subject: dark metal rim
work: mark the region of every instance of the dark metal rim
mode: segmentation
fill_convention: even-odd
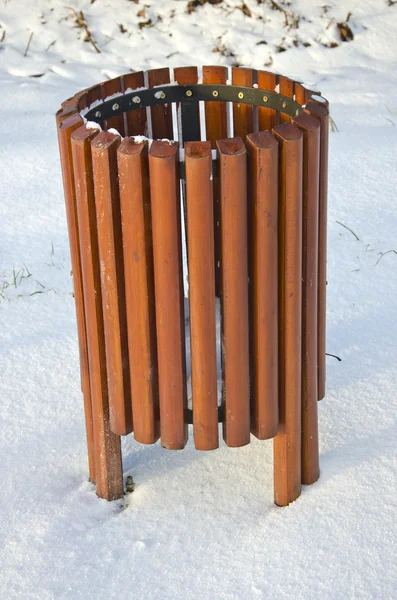
[[[194,104],[200,101],[210,102],[215,101],[247,104],[279,111],[293,118],[297,116],[303,111],[303,107],[294,100],[276,92],[257,88],[228,85],[200,84],[193,84],[189,85],[166,85],[148,89],[139,89],[115,96],[102,102],[97,102],[96,106],[87,111],[82,113],[87,120],[99,123],[104,120],[131,110],[170,103]]]

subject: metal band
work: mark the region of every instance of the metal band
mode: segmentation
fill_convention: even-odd
[[[256,88],[228,85],[193,84],[191,85],[169,85],[152,88],[135,90],[102,102],[84,114],[86,119],[98,123],[113,116],[135,109],[176,102],[184,104],[190,104],[202,101],[208,102],[212,101],[231,102],[254,105],[259,107],[268,108],[282,112],[293,118],[297,116],[303,111],[303,107],[292,99],[272,91]]]

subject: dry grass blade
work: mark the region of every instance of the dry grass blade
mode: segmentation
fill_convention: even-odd
[[[84,41],[91,43],[91,44],[97,53],[101,53],[101,51],[98,47],[88,26],[83,13],[84,12],[80,10],[78,13],[73,7],[65,6],[68,10],[72,11],[75,17],[75,27],[80,29],[84,31],[86,36]]]
[[[336,221],[336,223],[340,225],[349,231],[357,240],[358,242],[359,240],[359,238],[355,232],[350,228],[339,221]]]
[[[385,252],[381,254],[381,255],[378,260],[375,264],[375,266],[378,264],[383,257],[384,256],[387,254],[392,253],[397,254],[397,251],[393,249],[390,250]]]
[[[34,32],[31,32],[26,48],[23,56],[26,57],[27,55],[27,53],[29,49],[32,38],[34,34]]]

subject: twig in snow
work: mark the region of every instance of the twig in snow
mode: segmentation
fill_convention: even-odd
[[[335,355],[328,353],[326,353],[326,356],[330,356],[335,358],[340,362],[343,360],[339,357]]]
[[[86,36],[84,41],[91,43],[97,53],[101,53],[101,51],[96,44],[93,37],[91,32],[89,29],[83,13],[80,9],[79,14],[73,7],[65,6],[68,10],[72,11],[75,16],[75,27],[81,29],[85,31]]]
[[[34,32],[31,32],[26,48],[23,56],[26,57],[27,55],[27,53],[29,49],[32,38],[34,34]]]
[[[6,34],[6,30],[3,30],[0,40],[0,42],[3,42],[5,38]]]
[[[340,225],[352,233],[355,238],[359,241],[360,241],[359,238],[355,232],[347,226],[340,222],[341,221],[336,221],[336,223]]]
[[[381,254],[381,255],[378,260],[375,264],[375,267],[380,261],[386,254],[393,253],[397,254],[397,251],[393,249],[390,250],[385,252]]]
[[[53,41],[49,44],[45,50],[46,51],[48,51],[56,42],[56,40]]]
[[[330,126],[331,128],[331,132],[339,132],[339,130],[333,118],[329,115]]]
[[[270,4],[270,6],[273,10],[277,10],[283,13],[285,18],[285,26],[288,27],[293,28],[297,28],[299,23],[300,17],[295,16],[292,12],[282,7],[279,3],[274,0],[268,0]],[[291,23],[290,24],[289,19],[291,19]]]

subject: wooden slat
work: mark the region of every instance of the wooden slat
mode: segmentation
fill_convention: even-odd
[[[211,178],[212,172],[211,142],[188,142],[185,146],[185,158],[187,197],[187,232],[188,238],[190,327],[193,407],[194,441],[196,449],[209,450],[219,447],[218,430],[216,340],[216,315],[215,292],[213,198]]]
[[[200,126],[199,103],[186,103],[181,105],[177,104],[177,110],[181,110],[181,123],[182,129],[179,133],[179,140],[184,142],[191,141],[196,141],[200,140]],[[181,67],[174,69],[174,80],[180,85],[195,84],[198,80],[198,71],[197,67]]]
[[[87,108],[87,101],[88,89],[83,89],[78,95],[78,110],[80,111],[86,108]]]
[[[119,92],[124,92],[123,77],[118,77],[107,81],[103,82],[103,90],[104,100],[107,97]],[[123,136],[125,135],[124,116],[123,114],[106,119],[105,128],[107,130],[111,128],[115,129]],[[114,103],[117,103],[117,98],[115,98]]]
[[[257,107],[242,103],[233,103],[233,112],[234,134],[235,137],[241,137],[244,141],[247,135],[254,132],[254,112],[257,112]],[[253,87],[254,83],[257,83],[257,71],[249,68],[233,67],[232,70],[232,84],[238,86]]]
[[[318,287],[318,226],[319,204],[319,172],[320,150],[320,122],[306,113],[302,114],[292,121],[303,133],[303,218],[302,287],[302,483],[308,485],[314,483],[319,478],[319,459],[317,403],[318,397],[317,353],[318,322],[317,317]]]
[[[63,107],[56,112],[56,123],[58,128],[60,125],[66,118],[76,114],[77,110],[75,106],[73,105],[68,105]],[[77,118],[81,118],[78,115]]]
[[[82,126],[72,134],[72,150],[76,189],[76,194],[84,294],[90,374],[93,415],[96,479],[97,495],[110,501],[123,496],[123,488],[120,437],[110,431],[105,348],[98,245],[98,240],[91,153],[91,142],[99,132]]]
[[[205,109],[206,133],[206,139],[211,142],[212,148],[216,148],[216,141],[227,137],[227,114],[225,102],[205,102]],[[215,263],[216,285],[216,294],[220,297],[221,277],[220,259],[221,247],[220,214],[219,177],[215,175],[213,181],[215,242]],[[227,68],[219,66],[203,66],[202,71],[203,84],[226,84],[227,78]]]
[[[295,99],[300,105],[304,106],[307,102],[308,95],[307,92],[306,88],[300,83],[299,82],[295,82]]]
[[[270,109],[262,107],[258,107],[258,125],[259,131],[270,130],[278,124],[278,113],[274,109]],[[276,74],[270,72],[259,70],[258,73],[258,87],[263,90],[274,91],[277,85],[278,77]]]
[[[87,89],[86,99],[86,103],[88,108],[95,102],[104,98],[104,92],[103,85],[101,82],[100,84],[93,86],[92,87]],[[104,128],[106,123],[102,120],[100,123],[101,127]],[[100,110],[99,106],[97,110]]]
[[[120,137],[104,130],[91,143],[93,167],[101,272],[101,284],[103,304],[110,414],[111,431],[124,436],[132,431],[132,416],[128,348],[122,239],[119,192],[117,177],[117,149],[120,143]]]
[[[251,360],[251,431],[260,439],[268,439],[276,436],[278,425],[278,144],[271,132],[266,131],[249,135],[247,139],[249,184],[249,253]]]
[[[248,270],[247,247],[247,204],[246,149],[241,137],[217,141],[217,146],[219,155],[220,179],[221,225],[221,267],[222,275],[221,308],[222,312],[221,321],[222,329],[221,333],[224,423],[223,433],[226,444],[232,447],[242,446],[250,442],[249,369],[248,310]]]
[[[101,83],[94,86],[93,86],[87,90],[87,105],[88,107],[95,101],[103,99],[104,95],[103,83]]]
[[[181,232],[181,215],[178,165],[177,161],[178,151],[178,144],[158,141],[154,141],[149,152],[149,163],[151,198],[153,247],[156,305],[156,320],[160,400],[160,429],[162,446],[169,449],[181,449],[186,445],[188,433],[186,415],[187,403],[184,307]]]
[[[227,121],[226,102],[212,102],[205,102],[206,135],[206,139],[210,141],[212,148],[216,148],[216,141],[227,137]],[[203,84],[226,84],[227,78],[227,68],[222,66],[203,66],[202,71]]]
[[[286,123],[275,128],[273,132],[279,143],[279,238],[280,242],[279,259],[279,388],[279,430],[274,442],[274,468],[275,504],[282,506],[288,505],[300,495],[301,487],[301,351],[302,345],[301,322],[302,304],[301,300],[302,280],[302,132],[290,123]]]
[[[125,113],[126,119],[126,135],[133,136],[148,135],[147,126],[147,115],[146,108],[139,109],[135,109]],[[144,76],[144,72],[142,71],[126,74],[123,78],[125,90],[130,89],[135,89],[145,87]]]
[[[71,134],[82,125],[83,121],[78,114],[64,118],[58,125],[58,138],[62,172],[69,240],[73,278],[74,295],[75,301],[80,361],[81,385],[84,401],[89,469],[90,481],[95,482],[95,467],[92,410],[90,384],[86,327],[80,253],[80,246],[76,202],[75,187],[72,158],[71,141]],[[58,123],[60,115],[57,115]]]
[[[294,96],[294,81],[289,78],[279,75],[279,93],[292,99]],[[280,112],[280,123],[287,123],[291,121],[291,116],[290,118],[287,114]]]
[[[154,140],[159,139],[164,139],[173,140],[173,132],[172,113],[171,102],[167,105],[165,104],[151,107],[152,136]],[[147,71],[149,87],[152,88],[164,84],[168,84],[170,81],[170,73],[168,68],[160,68]],[[164,91],[166,94],[166,87]],[[161,87],[159,89],[160,92]]]
[[[154,443],[159,437],[159,402],[155,310],[153,259],[147,142],[134,143],[133,138],[125,138],[119,147],[117,152],[119,177],[121,218],[123,234],[123,240],[128,337],[134,430],[135,441],[147,444]]]
[[[326,280],[327,232],[327,207],[328,185],[328,147],[329,125],[329,112],[326,104],[309,102],[305,110],[311,115],[320,121],[320,181],[319,204],[319,243],[318,250],[319,254],[318,259],[318,396],[319,400],[323,399],[325,395],[326,371]]]

